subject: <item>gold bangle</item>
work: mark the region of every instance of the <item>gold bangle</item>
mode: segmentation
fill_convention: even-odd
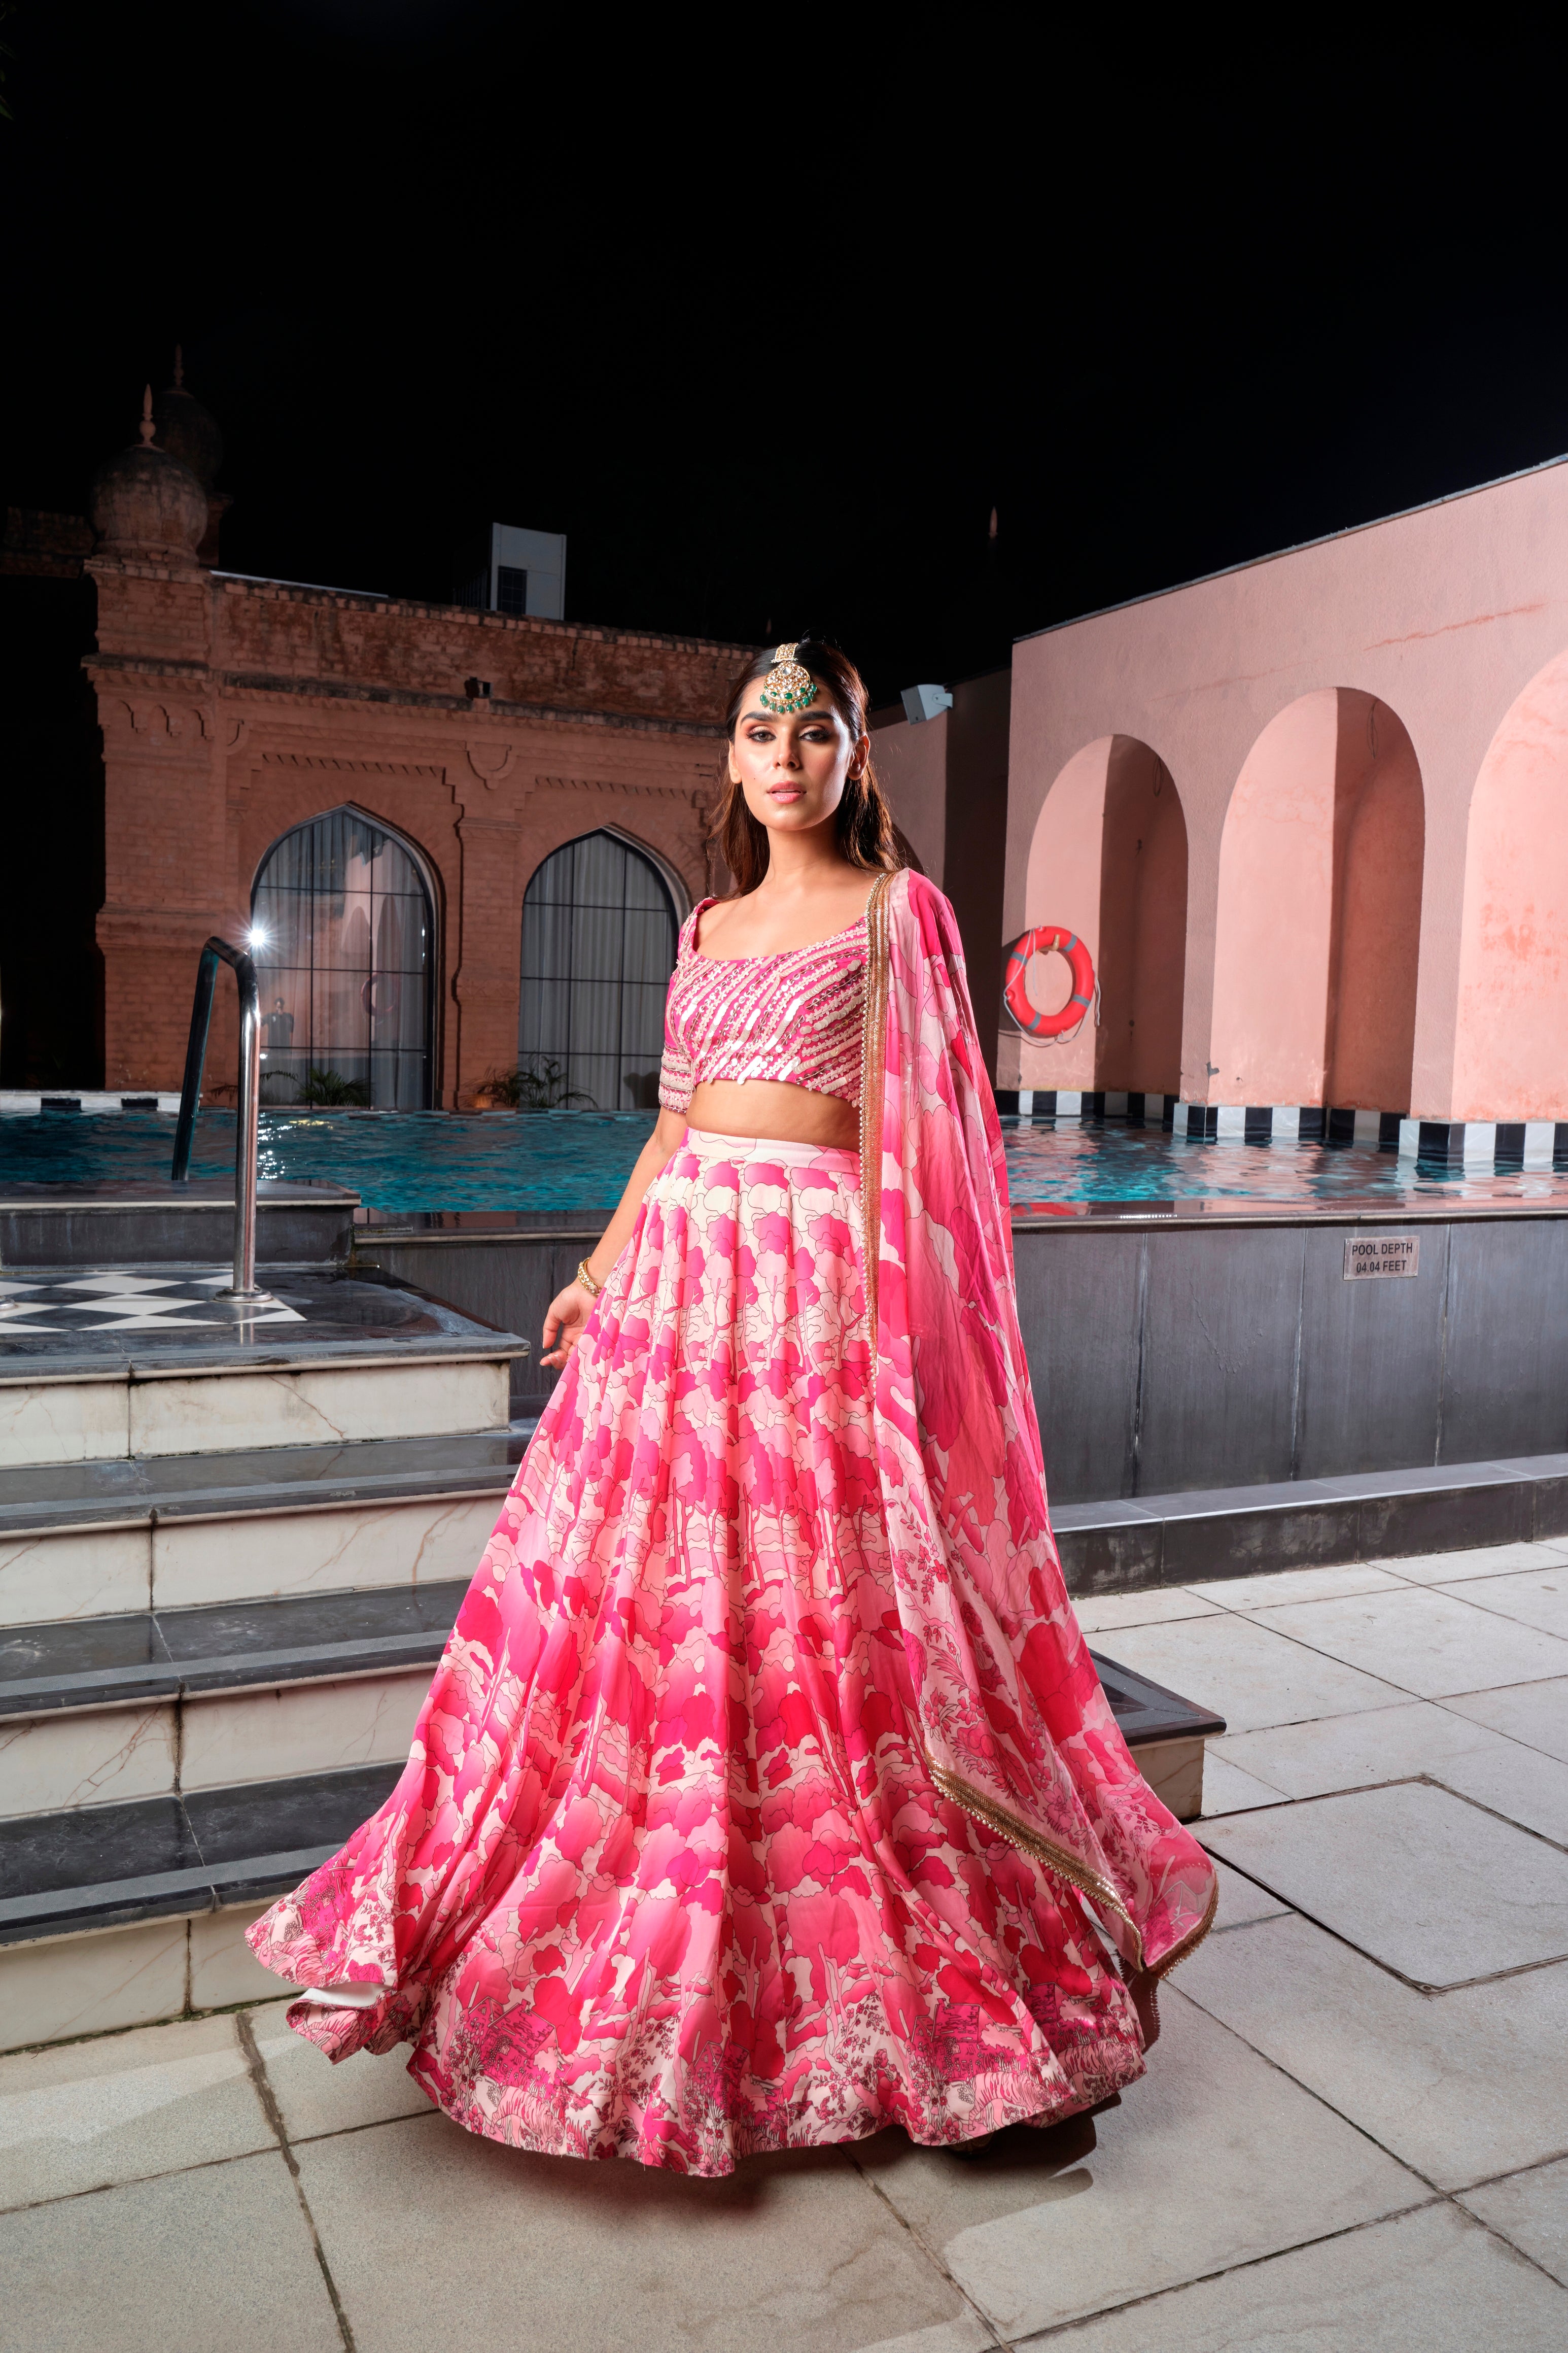
[[[585,1259],[579,1263],[576,1272],[576,1280],[595,1299],[601,1294],[605,1286],[592,1275]]]

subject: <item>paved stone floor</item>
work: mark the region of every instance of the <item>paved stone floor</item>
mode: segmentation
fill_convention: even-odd
[[[497,2346],[523,2353],[968,2353],[1060,2344],[1073,2352],[1558,2353],[1568,2341],[1568,1542],[1258,1578],[1088,1604],[1083,1620],[1115,1657],[1223,1711],[1233,1727],[1212,1758],[1207,1841],[1223,1864],[1219,1926],[1169,1987],[1149,2076],[1096,2124],[1012,2135],[971,2163],[914,2149],[895,2132],[858,2147],[751,2161],[727,2183],[517,2155],[472,2139],[429,2109],[395,2057],[332,2068],[287,2031],[275,2002],[0,2060],[0,2343],[24,2353],[166,2353],[169,2348],[396,2353]]]

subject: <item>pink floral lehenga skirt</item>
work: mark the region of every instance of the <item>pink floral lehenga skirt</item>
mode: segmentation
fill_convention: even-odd
[[[289,2020],[332,2058],[412,2042],[411,2073],[463,2126],[517,2147],[724,2174],[746,2153],[856,2139],[897,2122],[921,2143],[954,2143],[1020,2118],[1047,2122],[1094,2104],[1143,2072],[1142,2046],[1129,1992],[1075,1890],[940,1795],[923,1761],[891,1578],[871,1428],[856,1154],[692,1132],[647,1195],[638,1225],[545,1412],[457,1620],[395,1791],[344,1848],[248,1932],[259,1958],[297,1985],[364,1988],[369,2007],[294,2003]]]

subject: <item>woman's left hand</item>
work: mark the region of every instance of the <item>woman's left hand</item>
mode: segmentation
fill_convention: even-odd
[[[583,1334],[595,1304],[585,1286],[574,1279],[556,1296],[547,1312],[542,1336],[545,1352],[541,1358],[542,1366],[563,1369]]]

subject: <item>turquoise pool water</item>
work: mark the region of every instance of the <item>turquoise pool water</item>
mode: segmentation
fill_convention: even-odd
[[[385,1214],[448,1211],[607,1212],[614,1206],[654,1121],[651,1113],[484,1114],[268,1112],[261,1117],[261,1174],[272,1177],[331,1179],[357,1188],[369,1208]],[[1352,1199],[1568,1200],[1568,1173],[1464,1174],[1431,1171],[1368,1147],[1192,1143],[1136,1127],[1037,1124],[1014,1119],[1003,1121],[1014,1206],[1204,1199],[1300,1207]],[[0,1186],[8,1181],[165,1177],[169,1171],[174,1120],[152,1113],[57,1114],[0,1116]],[[235,1114],[204,1110],[198,1121],[191,1173],[216,1176],[233,1168]]]

